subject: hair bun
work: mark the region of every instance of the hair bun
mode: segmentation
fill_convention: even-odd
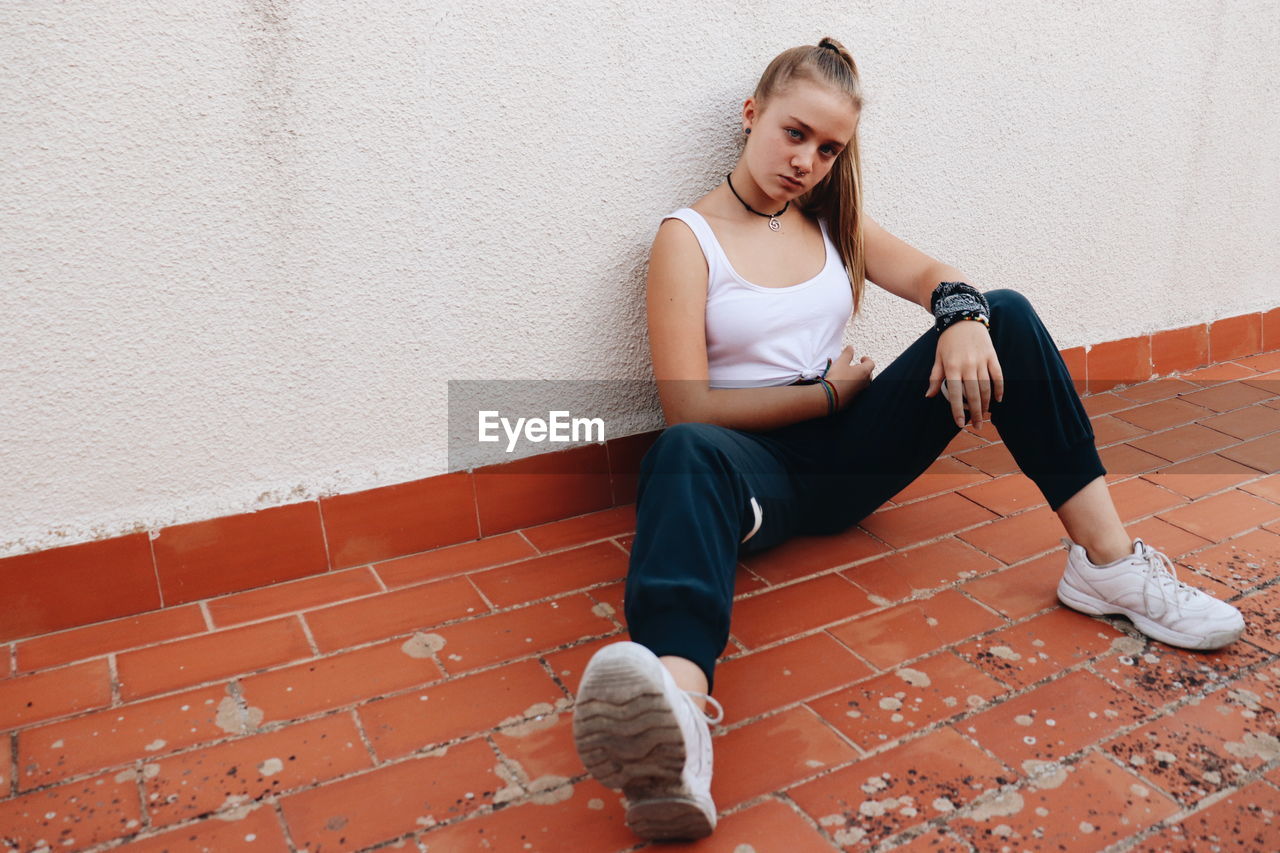
[[[856,64],[852,57],[844,46],[838,41],[830,37],[822,37],[818,44],[818,48],[828,50],[834,53],[846,63],[856,76],[858,72]]]

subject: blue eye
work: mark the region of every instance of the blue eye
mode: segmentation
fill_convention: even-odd
[[[798,139],[802,137],[802,134],[797,130],[793,128],[787,128],[787,133],[791,135],[793,139]]]

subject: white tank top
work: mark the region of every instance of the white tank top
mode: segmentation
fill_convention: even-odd
[[[825,221],[819,220],[826,252],[826,264],[814,278],[788,287],[765,287],[746,281],[732,266],[706,219],[692,208],[680,208],[663,219],[679,219],[691,228],[701,247],[709,269],[706,309],[706,337],[710,388],[781,386],[802,378],[811,379],[823,373],[828,358],[835,358],[842,349],[842,335],[852,312],[852,295],[849,277],[828,234]]]

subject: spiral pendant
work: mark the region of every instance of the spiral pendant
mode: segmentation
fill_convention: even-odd
[[[769,222],[769,227],[772,231],[777,232],[780,230],[780,224],[776,217],[770,217]]]

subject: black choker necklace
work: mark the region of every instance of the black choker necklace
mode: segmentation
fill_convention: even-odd
[[[731,175],[726,175],[726,179],[731,190],[735,196],[743,205],[747,210],[759,216],[769,218],[769,227],[772,231],[776,232],[780,230],[780,224],[777,220],[777,217],[783,215],[789,207],[790,201],[787,202],[783,209],[774,214],[770,214],[757,211],[747,204],[737,192],[732,183]]]

